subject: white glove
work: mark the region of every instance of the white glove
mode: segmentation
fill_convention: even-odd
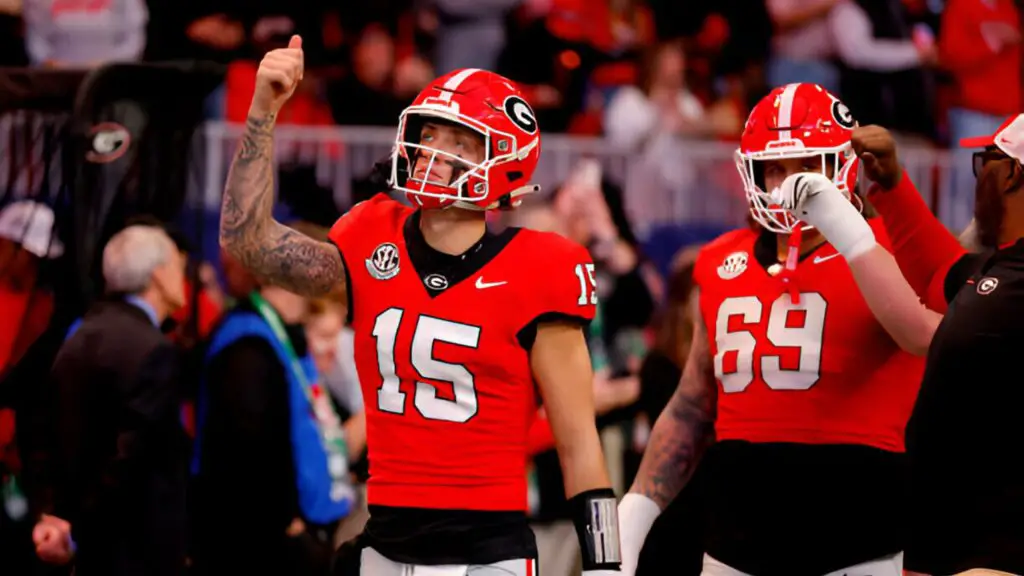
[[[634,576],[637,568],[639,556],[648,533],[661,510],[657,503],[646,496],[631,492],[626,494],[620,502],[618,508],[622,562],[620,576]]]
[[[871,250],[876,244],[875,236],[870,226],[857,209],[838,189],[831,179],[820,173],[806,172],[789,175],[778,189],[773,190],[772,197],[781,206],[791,212],[794,217],[815,228],[849,261]]]

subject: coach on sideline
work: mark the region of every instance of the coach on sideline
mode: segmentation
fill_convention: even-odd
[[[996,250],[979,255],[965,254],[944,278],[949,307],[932,340],[921,390],[907,429],[907,447],[910,466],[911,538],[907,550],[907,568],[937,575],[972,569],[971,574],[1024,574],[1024,466],[1021,456],[1024,444],[1024,379],[1019,358],[1024,348],[1024,166],[1024,114],[1008,119],[994,135],[962,140],[962,147],[982,149],[973,156],[974,173],[977,178],[975,218],[980,246]]]
[[[110,297],[90,308],[80,327],[62,346],[52,368],[55,402],[52,421],[52,516],[44,516],[33,534],[41,559],[65,562],[77,543],[75,574],[79,576],[180,576],[185,560],[185,488],[188,445],[179,418],[178,360],[176,350],[160,331],[159,325],[184,303],[184,260],[167,234],[160,228],[135,224],[114,235],[103,250],[102,265],[106,291]]]
[[[907,511],[892,511],[909,523],[904,564],[908,575],[993,574],[1024,574],[1024,470],[1020,459],[1024,443],[1024,388],[1020,371],[1020,355],[1024,347],[1024,166],[1024,114],[1008,119],[994,135],[963,140],[961,146],[982,148],[973,158],[976,187],[975,223],[980,244],[992,252],[967,255],[952,235],[934,218],[919,195],[894,186],[868,196],[883,218],[893,246],[903,244],[901,261],[878,244],[871,229],[857,216],[856,209],[827,177],[807,174],[789,178],[777,189],[780,203],[802,221],[817,228],[843,254],[867,304],[889,332],[915,333],[918,341],[929,342],[925,375],[905,436],[910,473]],[[867,166],[883,161],[897,165],[894,143],[871,147],[873,153],[860,155]],[[890,139],[884,129],[867,127],[853,148],[864,147],[866,140]],[[921,266],[922,260],[942,266]],[[933,309],[921,305],[921,296]]]

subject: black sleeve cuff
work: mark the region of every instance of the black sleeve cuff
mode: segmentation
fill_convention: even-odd
[[[582,316],[575,315],[559,312],[547,312],[539,315],[518,331],[516,337],[521,347],[528,352],[531,350],[536,338],[538,328],[540,324],[562,322],[579,325],[582,329],[589,326],[591,320]]]

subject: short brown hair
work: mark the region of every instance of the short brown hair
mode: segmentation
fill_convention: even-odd
[[[346,304],[344,299],[338,299],[332,294],[324,297],[311,299],[309,302],[309,316],[314,317],[319,316],[327,313],[332,310],[336,310],[342,312]]]

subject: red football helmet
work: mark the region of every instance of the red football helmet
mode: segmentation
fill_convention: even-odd
[[[795,83],[775,88],[756,105],[747,119],[736,156],[736,164],[743,181],[752,216],[761,226],[775,233],[788,234],[799,226],[807,228],[770,198],[770,191],[764,190],[763,161],[784,158],[822,157],[822,172],[828,175],[830,166],[832,180],[843,194],[859,203],[859,198],[853,193],[857,182],[858,162],[851,145],[852,131],[857,125],[848,108],[837,98],[819,85],[807,83]]]
[[[520,203],[518,197],[538,189],[528,183],[540,158],[540,135],[535,113],[512,82],[498,74],[478,69],[461,69],[436,79],[419,94],[411,105],[400,115],[389,185],[405,193],[414,204],[424,208],[456,207],[479,210],[514,207]],[[426,121],[455,124],[478,133],[484,139],[485,159],[479,164],[468,162],[454,154],[421,143],[421,129]],[[414,178],[413,171],[416,161],[425,156],[431,165],[435,162],[447,162],[456,167],[449,182],[431,181],[428,176],[421,179]]]

